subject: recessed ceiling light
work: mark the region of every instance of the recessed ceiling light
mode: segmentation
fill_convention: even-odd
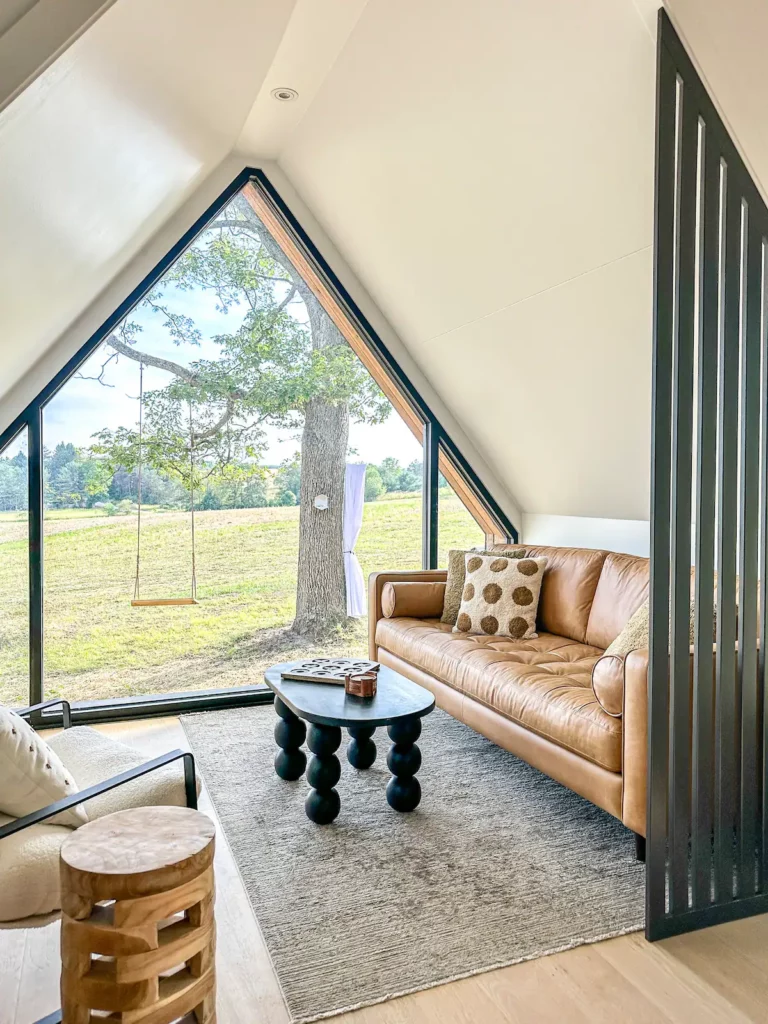
[[[272,97],[281,102],[292,102],[298,98],[298,92],[292,88],[284,87],[272,89],[271,93]]]

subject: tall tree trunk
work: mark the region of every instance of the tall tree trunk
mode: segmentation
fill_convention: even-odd
[[[295,631],[309,636],[322,636],[334,627],[344,623],[347,617],[345,575],[343,559],[343,519],[344,481],[349,425],[349,413],[346,405],[335,406],[313,399],[306,408],[301,450],[299,553]],[[313,506],[316,495],[328,495],[328,508],[323,510]]]
[[[297,606],[294,631],[318,638],[347,620],[345,574],[343,552],[343,519],[344,485],[349,429],[349,410],[346,404],[334,405],[314,398],[306,407],[301,449],[299,552],[297,587]],[[312,347],[317,349],[347,343],[304,281],[298,278],[297,283],[309,315]],[[328,509],[317,509],[314,504],[315,497],[322,494],[328,496]]]
[[[319,637],[346,621],[346,591],[343,549],[343,517],[344,483],[349,431],[349,410],[347,404],[334,405],[314,398],[305,408],[301,450],[300,517],[296,615],[293,627],[297,633]],[[306,307],[310,326],[312,349],[348,344],[313,292],[267,230],[245,198],[241,196],[234,202],[248,221],[257,225],[262,243],[274,260],[284,268],[293,281]],[[315,509],[314,500],[320,493],[328,496],[328,509]]]

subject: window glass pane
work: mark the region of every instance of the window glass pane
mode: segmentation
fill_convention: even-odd
[[[485,533],[471,515],[447,480],[440,473],[439,479],[438,514],[438,529],[439,533],[438,550],[438,566],[443,568],[447,567],[449,549],[468,549],[485,545]]]
[[[262,684],[264,668],[273,663],[323,653],[364,653],[367,647],[364,597],[349,617],[345,579],[353,546],[365,576],[375,569],[421,566],[421,444],[384,396],[333,321],[246,200],[240,194],[45,408],[45,693],[82,700]],[[193,514],[196,604],[132,607],[138,551],[141,600],[189,598],[192,592]],[[345,488],[361,500],[345,513]]]
[[[0,454],[0,703],[15,706],[29,705],[29,595],[28,550],[29,538],[28,505],[27,433],[25,428]]]
[[[370,453],[371,460],[366,471],[366,501],[363,518],[363,525],[357,547],[358,554],[366,581],[370,573],[389,569],[420,569],[422,564],[422,446],[393,411],[384,426],[375,428],[378,435],[374,446],[372,438]]]

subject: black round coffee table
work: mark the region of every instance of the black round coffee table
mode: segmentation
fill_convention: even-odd
[[[305,738],[313,756],[307,769],[307,780],[312,787],[305,803],[306,815],[317,824],[329,824],[338,816],[341,804],[336,785],[340,778],[341,766],[336,754],[341,742],[341,728],[347,728],[351,738],[347,748],[347,758],[353,767],[364,771],[372,766],[376,757],[376,747],[372,738],[377,727],[387,726],[392,745],[386,762],[392,774],[386,790],[387,802],[398,812],[414,811],[421,799],[421,787],[415,776],[421,765],[421,752],[415,743],[421,732],[421,719],[435,708],[435,700],[432,693],[385,666],[380,667],[376,696],[367,700],[346,695],[343,685],[310,683],[283,679],[281,673],[296,662],[272,666],[265,674],[267,684],[275,694],[275,709],[279,719],[275,728],[275,739],[280,749],[275,757],[275,770],[280,778],[290,781],[301,779],[308,760],[302,748]]]

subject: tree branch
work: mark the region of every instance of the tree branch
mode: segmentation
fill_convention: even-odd
[[[321,304],[316,295],[293,265],[278,243],[262,223],[256,212],[242,194],[236,198],[237,208],[243,215],[243,220],[227,221],[223,223],[241,227],[250,228],[255,231],[260,243],[275,263],[282,267],[291,278],[306,308],[310,323],[311,344],[314,350],[336,345],[347,346],[346,340]]]
[[[192,437],[193,445],[213,437],[228,424],[235,414],[234,400],[229,398],[224,412],[218,421],[210,427],[203,431],[199,432],[193,432]]]
[[[121,340],[113,333],[106,339],[106,343],[118,353],[136,362],[162,370],[175,376],[186,383],[196,387],[199,383],[196,374],[187,368],[173,361],[158,357],[136,349]]]
[[[78,372],[74,375],[79,379],[86,380],[95,380],[104,386],[112,388],[115,386],[104,381],[104,374],[109,363],[118,358],[116,351],[114,352],[102,363],[100,372],[97,377],[88,376]]]

